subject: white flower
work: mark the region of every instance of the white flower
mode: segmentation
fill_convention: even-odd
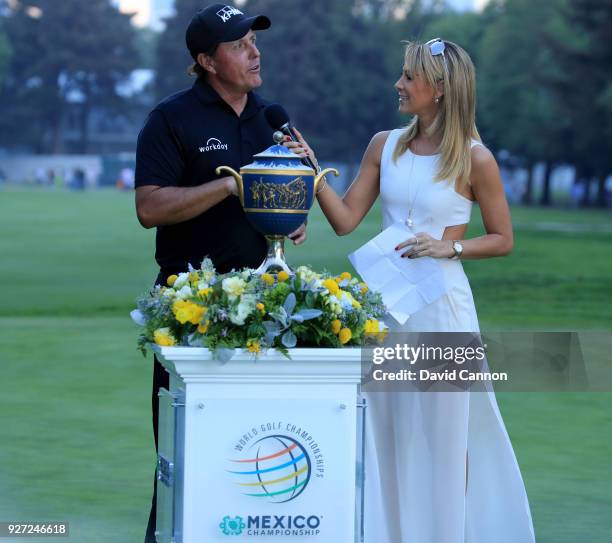
[[[331,295],[326,299],[325,303],[330,307],[331,312],[332,312],[338,315],[342,313],[343,306],[342,305],[336,296],[332,295]]]
[[[179,290],[185,285],[188,283],[189,277],[189,273],[187,272],[182,272],[184,273],[180,273],[174,283],[172,288],[173,288],[178,291]]]
[[[227,293],[230,299],[234,299],[238,297],[244,293],[246,285],[245,281],[239,277],[229,277],[222,280],[222,286],[223,290]]]
[[[130,315],[132,319],[137,325],[141,326],[145,326],[146,324],[146,317],[140,310],[136,309],[132,311],[131,311]]]
[[[205,257],[202,262],[201,265],[201,270],[204,271],[213,272],[214,274],[214,266],[211,259],[207,257]]]
[[[192,288],[188,285],[184,285],[181,289],[176,292],[176,298],[180,300],[183,300],[188,298],[192,296],[193,294]]]
[[[200,281],[197,286],[197,290],[203,290],[209,288],[209,284],[205,281]]]
[[[312,270],[306,266],[299,266],[296,271],[300,278],[307,283],[314,281],[321,285],[320,275]]]
[[[351,310],[353,307],[353,303],[354,299],[350,293],[345,291],[341,291],[340,301],[339,299],[340,304],[344,310]]]
[[[237,325],[243,325],[247,317],[252,313],[256,306],[256,297],[251,294],[245,294],[242,298],[238,305],[230,312],[229,318],[231,322]]]
[[[168,288],[162,293],[162,297],[171,299],[175,297],[176,295],[176,291],[172,288]]]

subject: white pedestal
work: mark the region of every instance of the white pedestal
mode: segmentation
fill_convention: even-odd
[[[227,364],[212,360],[208,349],[180,347],[154,347],[158,357],[170,375],[170,391],[160,391],[157,542],[162,543],[211,543],[231,541],[310,541],[320,543],[354,543],[362,538],[361,514],[362,500],[363,409],[359,409],[360,349],[292,349],[290,360],[273,350],[255,360],[249,353],[238,353]]]

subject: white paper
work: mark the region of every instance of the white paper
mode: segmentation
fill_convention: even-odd
[[[380,292],[390,315],[400,324],[404,324],[412,314],[435,301],[445,294],[447,290],[442,270],[437,260],[431,257],[422,257],[414,259],[402,258],[401,254],[408,250],[396,251],[394,247],[415,235],[412,229],[402,223],[395,223],[347,257],[358,273],[372,290]]]

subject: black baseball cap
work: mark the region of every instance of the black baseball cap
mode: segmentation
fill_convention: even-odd
[[[192,57],[196,59],[198,54],[209,52],[220,43],[238,40],[247,34],[249,30],[264,30],[272,26],[269,18],[262,15],[247,18],[244,13],[233,6],[221,4],[213,4],[198,11],[191,21],[186,31],[186,44]]]

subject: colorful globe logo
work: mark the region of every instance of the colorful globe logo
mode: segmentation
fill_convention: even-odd
[[[290,501],[296,498],[304,491],[311,477],[311,460],[304,447],[298,441],[291,437],[282,435],[272,435],[259,439],[248,449],[250,458],[233,460],[230,462],[243,466],[242,470],[227,470],[238,478],[238,484],[244,490],[243,494],[275,503],[281,503]]]

